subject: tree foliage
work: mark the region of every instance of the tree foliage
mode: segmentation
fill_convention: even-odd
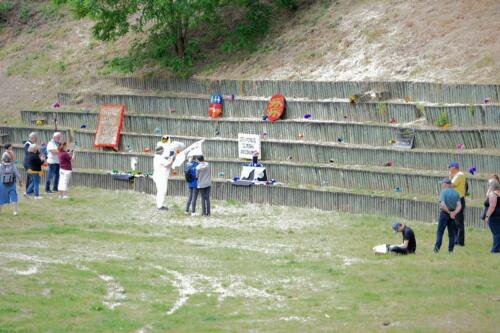
[[[219,43],[222,51],[230,52],[240,49],[253,50],[255,40],[267,32],[270,14],[273,9],[284,8],[291,10],[296,9],[296,0],[276,0],[272,1],[254,0],[101,0],[53,0],[58,3],[67,3],[79,17],[87,16],[96,21],[92,30],[95,37],[100,40],[108,41],[124,35],[131,31],[144,33],[147,37],[142,40],[136,40],[131,49],[140,59],[151,58],[157,59],[160,63],[178,73],[184,72],[190,68],[200,43]]]

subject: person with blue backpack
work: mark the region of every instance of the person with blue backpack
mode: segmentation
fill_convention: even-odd
[[[6,204],[11,204],[13,208],[13,216],[18,214],[17,210],[18,206],[17,204],[18,200],[16,188],[16,180],[18,181],[20,186],[22,186],[22,181],[19,172],[16,167],[12,158],[11,154],[7,153],[2,155],[0,167],[0,208]]]
[[[186,215],[190,213],[190,206],[191,208],[191,213],[194,217],[195,213],[197,196],[198,195],[197,186],[196,168],[199,163],[196,156],[192,156],[191,160],[186,165],[184,170],[185,178],[188,188],[189,192],[188,196],[188,200],[187,200],[185,213]]]

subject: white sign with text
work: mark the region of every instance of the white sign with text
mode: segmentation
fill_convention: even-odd
[[[257,152],[259,157],[261,156],[261,143],[259,135],[251,134],[246,134],[238,133],[238,144],[239,158],[248,159],[252,159],[254,152]]]

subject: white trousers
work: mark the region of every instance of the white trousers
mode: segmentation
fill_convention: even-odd
[[[59,191],[66,191],[68,190],[69,182],[71,178],[72,171],[60,169],[60,174],[59,183],[58,187]]]
[[[156,179],[154,180],[156,185],[157,192],[156,197],[156,204],[157,208],[160,208],[164,206],[164,203],[167,192],[168,186],[168,178],[163,178],[165,179]]]

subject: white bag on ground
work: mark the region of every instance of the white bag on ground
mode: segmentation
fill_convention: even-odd
[[[374,247],[373,246],[373,250],[375,254],[384,254],[388,253],[388,248],[387,244],[380,244],[382,245],[378,245]]]

